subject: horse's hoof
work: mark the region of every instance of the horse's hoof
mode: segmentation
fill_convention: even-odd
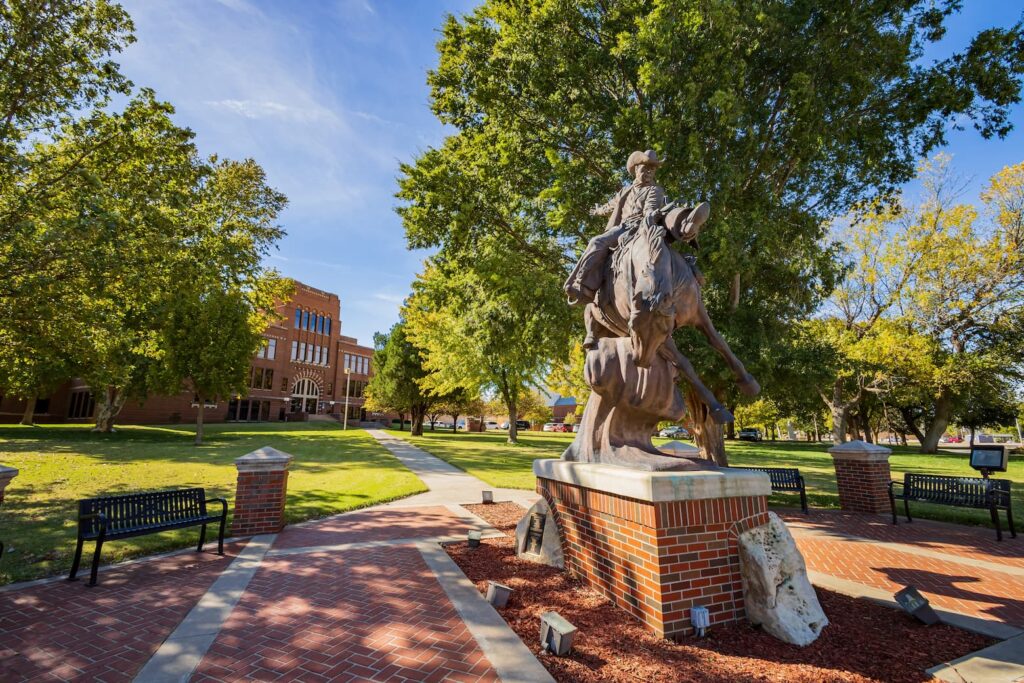
[[[738,387],[741,392],[742,393],[747,396],[755,396],[760,393],[761,387],[755,378],[748,373],[743,379],[738,382]]]
[[[734,421],[734,417],[728,409],[723,406],[719,406],[711,410],[710,416],[716,424],[726,424]]]

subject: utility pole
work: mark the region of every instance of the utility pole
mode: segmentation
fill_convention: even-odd
[[[349,410],[350,383],[352,371],[348,366],[344,370],[346,377],[345,407],[345,411],[343,421],[343,429],[347,431],[347,425]]]

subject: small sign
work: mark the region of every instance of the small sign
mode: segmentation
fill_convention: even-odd
[[[542,513],[532,513],[527,534],[526,548],[525,552],[533,554],[540,554],[543,544],[543,536],[546,519],[546,515]]]
[[[1005,472],[1007,468],[1007,449],[1002,445],[996,445],[990,444],[980,445],[976,444],[971,447],[970,462],[970,466],[976,470]]]

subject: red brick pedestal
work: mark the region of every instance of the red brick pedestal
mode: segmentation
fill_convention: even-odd
[[[690,609],[697,604],[709,608],[712,625],[745,618],[737,542],[740,532],[767,523],[768,476],[762,473],[728,469],[704,472],[648,472],[605,465],[536,459],[537,491],[545,498],[558,525],[567,569],[650,627],[657,635],[669,638],[691,634]]]
[[[13,478],[17,476],[19,472],[16,468],[0,465],[0,504],[3,503],[5,490]]]
[[[235,508],[231,531],[232,536],[243,536],[279,532],[283,526],[285,501],[287,488],[288,468],[293,456],[269,447],[265,447],[235,459],[235,463],[238,471],[236,489]]]
[[[891,509],[888,493],[888,485],[891,479],[889,461],[891,449],[857,440],[833,447],[828,451],[833,457],[841,510],[864,513],[885,513]]]

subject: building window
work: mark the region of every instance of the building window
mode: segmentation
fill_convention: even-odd
[[[309,311],[302,311],[302,323],[301,328],[308,330],[309,328]]]
[[[346,353],[344,355],[344,363],[343,367],[346,369],[350,369],[350,354]]]
[[[313,344],[307,344],[306,349],[305,360],[307,363],[312,362],[313,350]]]
[[[297,361],[303,361],[305,357],[305,351],[306,343],[301,341],[298,345],[298,352],[296,358]]]
[[[298,356],[298,341],[291,341],[291,360],[293,361],[297,360]]]
[[[270,368],[266,368],[264,371],[264,376],[263,389],[268,390],[272,390],[273,386],[273,379],[274,371]]]
[[[287,392],[288,390],[288,378],[286,377],[282,377],[281,382],[281,386],[280,391],[283,392]]]
[[[324,359],[323,364],[325,365],[329,365],[329,347],[324,347]]]
[[[302,312],[300,308],[296,307],[295,314],[294,326],[297,330],[300,328]]]
[[[331,324],[332,320],[329,316],[326,321],[326,330],[325,334],[330,335],[331,333]]]
[[[277,339],[269,339],[267,344],[266,351],[266,358],[272,360],[276,359],[276,347]]]
[[[95,406],[95,401],[90,391],[76,391],[71,393],[69,400],[68,415],[68,419],[79,419],[92,418]]]

